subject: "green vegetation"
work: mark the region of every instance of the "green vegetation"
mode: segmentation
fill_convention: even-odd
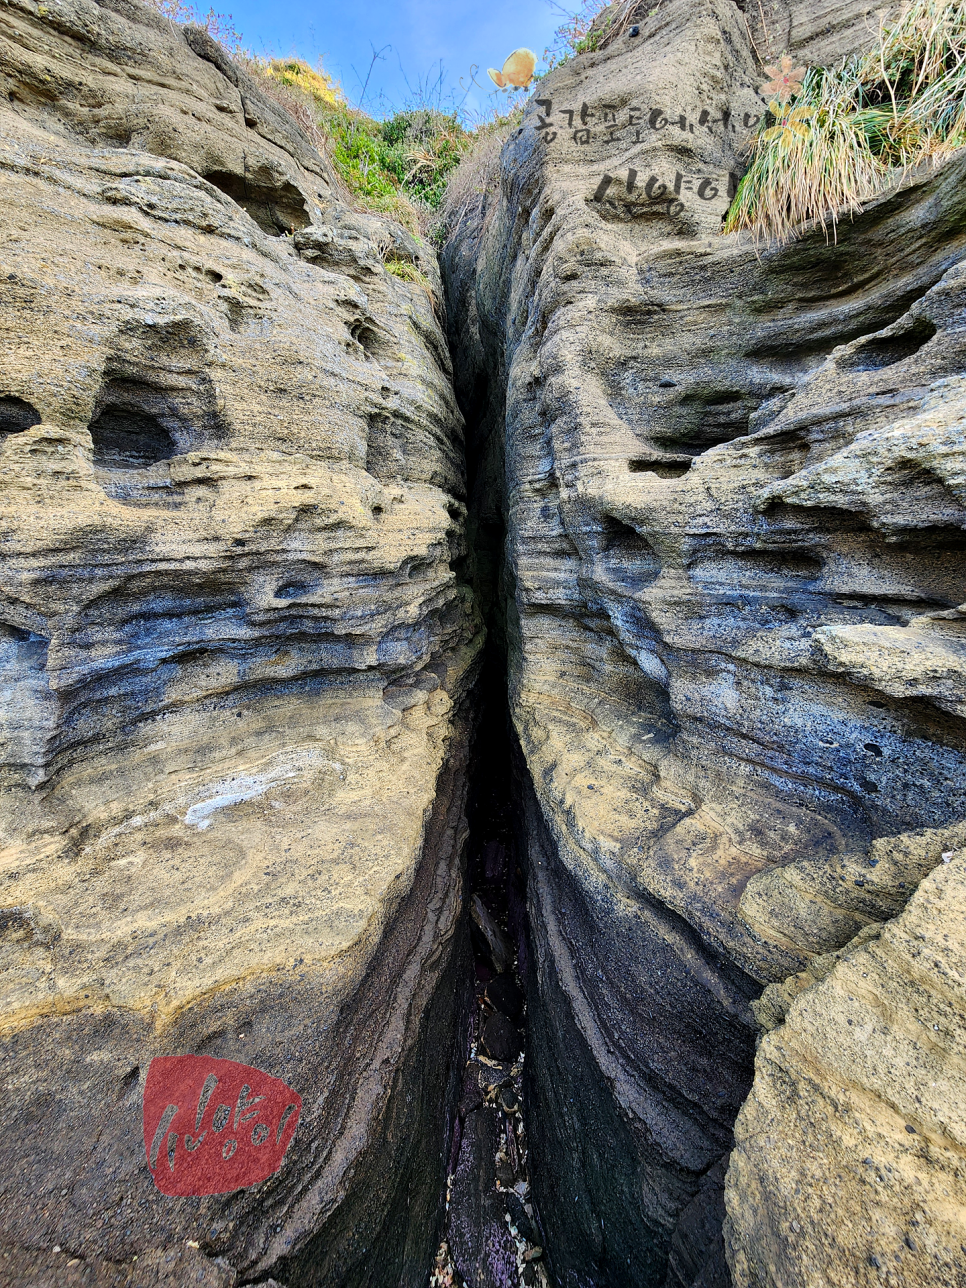
[[[452,174],[470,151],[482,147],[489,157],[495,130],[502,142],[520,116],[518,103],[527,97],[521,90],[508,97],[501,113],[487,121],[467,123],[458,111],[445,112],[431,94],[422,94],[423,101],[379,121],[351,104],[338,84],[323,71],[298,58],[264,59],[246,51],[230,17],[210,11],[203,15],[186,0],[148,0],[160,12],[177,23],[201,25],[227,49],[272,100],[289,113],[331,163],[344,187],[344,197],[359,209],[387,215],[417,234],[439,225],[438,215]],[[386,264],[389,271],[410,281],[407,266]],[[600,8],[603,0],[587,0]]]
[[[473,134],[462,125],[456,114],[421,106],[396,113],[383,122],[352,106],[326,74],[297,59],[261,61],[248,58],[247,66],[271,95],[294,111],[308,112],[325,151],[354,203],[365,209],[394,217],[415,232],[425,227],[442,200],[448,176],[473,141]]]
[[[515,106],[510,106],[506,113],[478,126],[473,133],[471,146],[467,149],[458,166],[448,177],[444,198],[439,209],[439,217],[433,224],[433,235],[441,239],[456,228],[462,220],[478,212],[498,187],[500,171],[500,157],[503,145],[522,121],[523,105],[521,101]]]
[[[659,8],[660,0],[584,0],[580,6],[556,31],[553,45],[545,51],[544,60],[550,70],[581,54],[603,51],[635,24],[643,23]]]
[[[599,48],[604,32],[611,24],[612,15],[607,13],[610,0],[583,0],[579,8],[556,29],[554,43],[545,53],[545,59],[550,69],[567,62],[576,55],[588,52],[594,52]]]
[[[876,47],[831,69],[813,68],[806,73],[793,103],[773,102],[753,148],[750,168],[740,183],[723,231],[751,230],[758,238],[790,239],[801,225],[812,219],[833,230],[840,215],[861,210],[861,202],[874,197],[911,168],[929,160],[935,163],[966,143],[966,0],[913,0],[889,23],[881,26]]]
[[[456,112],[445,112],[439,107],[420,105],[398,111],[383,122],[350,105],[339,86],[321,68],[315,69],[302,59],[263,59],[246,51],[230,17],[210,10],[204,15],[186,0],[149,0],[159,12],[177,23],[200,25],[219,41],[259,84],[264,93],[292,116],[320,151],[324,152],[344,185],[346,199],[362,209],[391,216],[415,233],[427,229],[443,199],[448,177],[474,142],[475,132],[465,126]]]

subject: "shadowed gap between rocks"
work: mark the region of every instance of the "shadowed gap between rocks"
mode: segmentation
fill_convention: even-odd
[[[490,637],[479,685],[479,719],[470,770],[468,873],[467,888],[472,948],[474,1001],[466,1037],[467,1057],[448,1170],[446,1226],[432,1281],[433,1285],[464,1284],[472,1288],[513,1288],[548,1284],[541,1264],[543,1239],[530,1194],[522,1097],[526,1015],[523,986],[528,958],[524,875],[519,864],[516,799],[504,660],[497,632]]]
[[[443,1238],[429,1287],[502,1288],[521,1284],[576,1288],[614,1284],[626,1288],[731,1288],[722,1242],[723,1180],[730,1143],[730,1122],[722,1127],[721,1152],[705,1175],[685,1174],[673,1166],[668,1204],[678,1210],[672,1229],[652,1227],[641,1200],[668,1179],[641,1145],[639,1124],[627,1122],[560,998],[537,989],[537,958],[546,958],[544,911],[530,866],[545,833],[509,709],[509,649],[515,627],[507,618],[514,601],[514,570],[505,557],[506,505],[504,472],[505,382],[500,371],[475,368],[478,356],[468,352],[462,371],[458,316],[451,334],[456,387],[467,428],[468,558],[458,571],[471,583],[488,635],[477,695],[477,727],[470,768],[467,902],[470,906],[475,1000],[465,1041],[468,1055],[449,1162]],[[656,575],[656,555],[634,529],[607,515],[598,558],[616,576],[644,585]],[[690,467],[690,459],[671,459],[671,473],[677,478]],[[650,457],[630,462],[631,473],[655,469]],[[514,985],[525,993],[522,1015],[513,1013]],[[512,1047],[522,1040],[524,1060],[512,1060]],[[598,1213],[609,1216],[606,1239]]]

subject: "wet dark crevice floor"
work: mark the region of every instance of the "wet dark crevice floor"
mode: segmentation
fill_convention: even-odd
[[[550,1284],[542,1263],[543,1242],[539,1219],[531,1200],[523,1093],[526,1005],[522,982],[527,976],[526,894],[515,831],[516,811],[504,666],[495,641],[491,637],[480,681],[480,710],[471,770],[467,887],[473,967],[473,1001],[466,1040],[467,1055],[448,1168],[444,1236],[431,1276],[431,1288],[453,1285],[469,1288],[535,1288]]]

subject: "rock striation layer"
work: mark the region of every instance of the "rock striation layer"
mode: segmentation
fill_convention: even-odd
[[[966,1283],[963,1248],[966,1237],[966,1140],[964,1071],[966,852],[958,850],[926,878],[902,913],[839,954],[834,968],[795,999],[783,1025],[767,1035],[759,1048],[753,1092],[739,1114],[727,1185],[728,1231],[735,1281],[741,1284],[785,1286],[835,1284],[916,1286]]]
[[[529,1126],[533,1183],[558,1284],[725,1285],[722,1191],[736,1113],[752,1085],[757,1016],[777,1025],[803,981],[757,999],[900,911],[921,880],[961,838],[966,809],[963,637],[966,590],[966,156],[914,175],[827,234],[817,227],[784,248],[719,236],[721,220],[762,104],[748,23],[729,0],[669,1],[603,52],[576,58],[542,80],[488,185],[453,208],[443,266],[451,297],[458,390],[470,420],[471,504],[490,556],[506,523],[505,604],[512,713],[519,741],[534,966],[529,1005]],[[809,1278],[821,1224],[815,1215],[771,1279],[749,1277],[759,1239],[795,1207],[784,1189],[773,1211],[763,1151],[753,1147],[729,1189],[736,1284],[853,1284],[852,1269]],[[792,47],[832,57],[849,43],[814,6],[794,6]],[[770,1059],[757,1074],[748,1123],[784,1094]],[[807,1128],[786,1105],[779,1115],[789,1157],[811,1153]],[[898,1046],[884,1054],[890,1074],[919,1095],[919,1071],[902,1068]],[[761,1207],[740,1196],[741,1177],[754,1175]],[[867,34],[853,12],[853,40]]]
[[[0,1151],[0,1281],[87,1283],[283,1282],[289,1285],[422,1284],[434,1245],[445,1165],[444,1120],[452,1105],[465,933],[460,927],[468,688],[480,634],[470,600],[451,567],[462,556],[462,426],[452,392],[435,257],[399,226],[348,210],[310,137],[200,30],[177,26],[129,0],[13,0],[0,10],[0,329],[0,774],[0,1068],[5,1109]],[[282,1079],[302,1096],[302,1116],[280,1173],[252,1190],[169,1200],[154,1188],[141,1141],[141,1094],[151,1058],[188,1052],[238,1060]],[[387,270],[396,260],[417,266],[426,289]]]

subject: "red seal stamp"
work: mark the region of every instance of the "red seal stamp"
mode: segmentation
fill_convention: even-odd
[[[155,1058],[149,1066],[143,1097],[143,1129],[147,1160],[157,1188],[168,1196],[195,1196],[224,1193],[259,1183],[278,1171],[300,1116],[301,1098],[283,1082],[255,1068],[228,1060],[188,1054],[180,1056]]]

